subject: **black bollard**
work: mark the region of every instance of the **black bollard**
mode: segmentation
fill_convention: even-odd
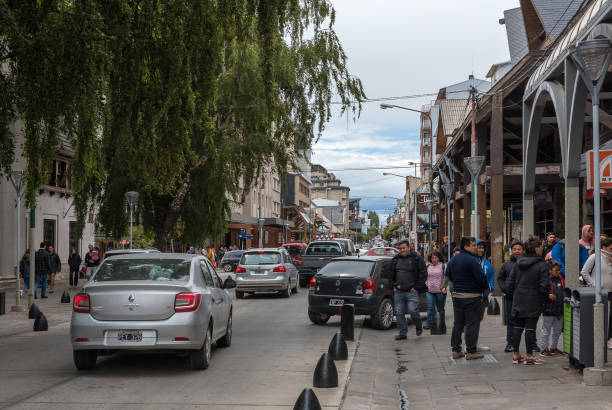
[[[345,340],[352,341],[354,340],[354,305],[348,304],[344,304],[341,309],[341,332]]]
[[[329,353],[325,352],[327,353],[323,353],[316,366],[313,377],[313,386],[321,388],[330,388],[338,386],[338,375],[336,366]]]
[[[348,351],[346,342],[341,332],[335,334],[328,348],[328,352],[331,356],[333,360],[348,360]]]
[[[34,331],[48,331],[48,324],[47,320],[45,316],[42,312],[39,312],[39,314],[35,320],[33,328]]]
[[[488,306],[487,310],[487,314],[490,315],[500,315],[500,308],[496,298],[492,297]]]
[[[36,319],[40,313],[40,311],[38,305],[35,303],[33,303],[30,307],[28,315],[29,320],[30,319]]]
[[[65,290],[62,295],[61,298],[61,303],[70,303],[71,300],[70,295],[67,290]]]
[[[314,392],[311,388],[305,388],[300,395],[297,400],[293,408],[295,410],[321,410],[321,406],[319,402],[317,397]]]

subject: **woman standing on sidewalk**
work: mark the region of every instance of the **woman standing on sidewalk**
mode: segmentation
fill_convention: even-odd
[[[542,360],[533,356],[533,351],[536,341],[536,328],[539,317],[542,313],[544,304],[550,293],[549,273],[545,262],[542,256],[542,243],[535,238],[530,238],[524,243],[525,256],[519,258],[511,272],[507,282],[508,291],[512,293],[512,322],[514,326],[513,333],[513,363],[517,364],[521,362],[527,365],[538,364],[545,364]],[[525,330],[526,357],[521,358],[519,348],[523,330]]]
[[[429,262],[427,266],[427,278],[426,282],[427,290],[426,296],[427,304],[427,320],[424,329],[430,329],[432,325],[433,317],[436,308],[440,316],[440,322],[444,323],[445,312],[444,308],[446,296],[442,291],[444,276],[445,265],[442,261],[442,255],[437,251],[433,251],[429,257]]]

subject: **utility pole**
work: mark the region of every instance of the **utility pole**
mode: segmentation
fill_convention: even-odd
[[[29,265],[30,271],[29,283],[28,296],[28,306],[31,306],[34,302],[34,296],[35,274],[35,254],[37,249],[36,245],[35,234],[36,204],[34,204],[30,211],[30,230],[29,234],[30,252],[30,267]]]

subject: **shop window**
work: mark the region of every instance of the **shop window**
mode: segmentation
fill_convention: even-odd
[[[48,185],[52,187],[70,189],[70,182],[68,178],[68,162],[64,160],[55,160],[50,174]]]
[[[43,226],[43,239],[46,244],[56,246],[56,221],[51,219],[44,219]]]

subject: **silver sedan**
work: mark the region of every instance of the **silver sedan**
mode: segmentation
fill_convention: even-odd
[[[78,369],[93,369],[99,351],[132,350],[159,350],[188,351],[192,369],[207,369],[211,359],[211,345],[216,342],[217,346],[225,347],[230,345],[232,334],[232,298],[226,289],[235,287],[235,282],[229,278],[223,283],[207,259],[198,255],[152,253],[113,256],[104,260],[91,279],[74,298],[71,325],[71,338],[74,362]]]
[[[262,249],[252,249],[244,252],[235,271],[237,284],[236,291],[236,297],[240,299],[244,297],[244,293],[254,294],[256,292],[277,292],[285,297],[289,298],[292,293],[298,293],[299,275],[294,261],[285,248],[264,248]]]

